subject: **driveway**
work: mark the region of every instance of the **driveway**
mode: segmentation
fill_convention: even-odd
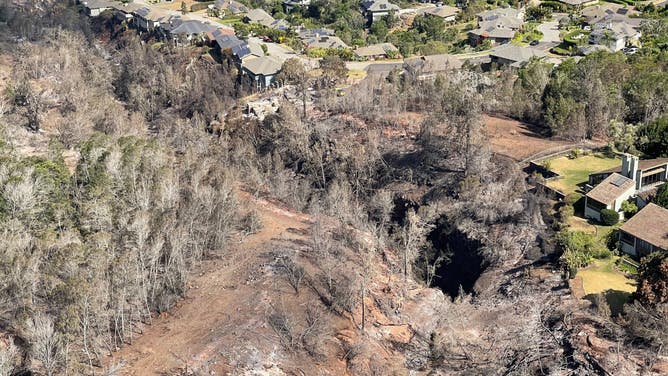
[[[537,30],[544,34],[540,42],[553,42],[560,43],[561,39],[559,35],[560,33],[558,26],[558,21],[548,21],[550,22],[545,22],[541,24],[537,27]]]

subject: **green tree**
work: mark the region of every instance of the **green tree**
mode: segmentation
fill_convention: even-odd
[[[419,15],[415,17],[413,23],[413,27],[420,33],[425,34],[427,39],[432,40],[437,40],[441,41],[445,39],[445,24],[444,20],[440,17],[429,16],[425,15]]]
[[[658,188],[657,193],[653,201],[654,203],[667,209],[668,209],[668,183],[662,185]]]
[[[526,8],[526,18],[530,20],[542,21],[543,20],[548,19],[552,17],[552,11],[549,7],[534,6],[530,6]]]
[[[638,138],[637,145],[638,149],[651,158],[668,157],[668,117],[662,117],[642,126],[638,130]]]

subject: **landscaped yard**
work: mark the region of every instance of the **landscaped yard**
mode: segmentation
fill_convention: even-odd
[[[553,180],[548,182],[549,186],[560,191],[566,195],[577,193],[580,189],[578,185],[588,181],[589,174],[621,165],[621,160],[617,158],[607,158],[594,155],[588,155],[572,159],[565,156],[549,160],[549,169],[559,174],[563,178]]]
[[[634,280],[628,278],[621,272],[616,269],[614,263],[619,258],[615,256],[610,258],[601,260],[596,260],[588,267],[578,271],[576,276],[582,279],[585,296],[589,296],[600,293],[604,294],[613,312],[620,312],[623,305],[636,289],[636,284]]]

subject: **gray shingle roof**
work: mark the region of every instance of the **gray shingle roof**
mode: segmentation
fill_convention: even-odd
[[[668,250],[668,210],[654,204],[650,203],[636,214],[623,225],[620,229],[661,249]]]
[[[273,75],[277,74],[280,70],[282,66],[282,62],[274,57],[268,56],[262,56],[264,57],[259,57],[245,60],[242,65],[242,68],[250,72],[255,75]]]
[[[631,179],[627,178],[622,175],[614,173],[608,177],[586,194],[587,197],[606,205],[610,205],[626,191],[635,186],[635,182]]]
[[[217,29],[213,25],[207,24],[199,21],[193,20],[188,21],[184,21],[177,27],[172,30],[172,34],[183,34],[190,35],[201,34],[209,32],[216,30]]]
[[[535,49],[527,47],[523,47],[510,45],[504,45],[504,46],[497,48],[490,53],[490,56],[494,58],[494,57],[512,61],[517,62],[529,61],[532,57],[545,57],[546,53],[542,51]]]

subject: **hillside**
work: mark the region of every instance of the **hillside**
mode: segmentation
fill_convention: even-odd
[[[667,370],[668,254],[656,251],[638,263],[615,264],[619,224],[585,223],[582,212],[590,160],[617,166],[616,152],[641,153],[644,159],[661,156],[665,126],[659,99],[663,92],[635,81],[633,72],[666,66],[659,54],[628,58],[620,53],[599,53],[554,67],[539,59],[517,68],[488,71],[468,65],[427,77],[403,67],[371,72],[348,87],[346,65],[338,55],[312,60],[320,68],[309,71],[299,58],[289,58],[280,66],[269,56],[260,61],[281,72],[258,87],[238,54],[203,35],[182,45],[165,36],[171,24],[144,30],[122,12],[87,18],[82,3],[0,2],[0,238],[0,376],[37,375],[603,375],[664,374]],[[527,159],[566,150],[564,176],[572,194],[559,201],[537,188],[545,173],[560,166],[556,157],[527,170]],[[602,147],[584,157],[572,146]],[[606,86],[601,83],[609,75],[624,81]]]

